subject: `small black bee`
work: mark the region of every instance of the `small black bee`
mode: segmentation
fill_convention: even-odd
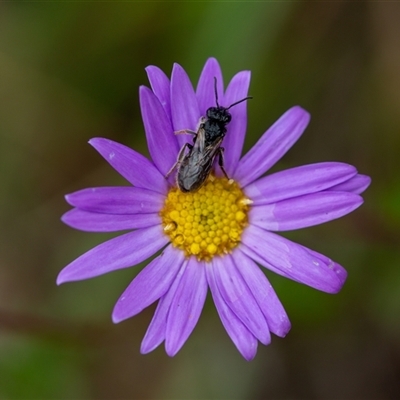
[[[253,97],[247,97],[232,104],[228,108],[223,107],[218,104],[217,86],[217,81],[215,77],[215,87],[216,107],[211,107],[207,109],[206,116],[201,118],[197,132],[187,129],[181,130],[174,133],[177,134],[194,134],[193,145],[185,143],[179,152],[177,161],[166,175],[167,178],[177,166],[178,169],[177,174],[177,185],[182,192],[190,192],[198,190],[206,180],[211,171],[215,157],[218,155],[218,163],[227,180],[229,178],[224,168],[224,161],[223,156],[224,148],[220,146],[227,131],[226,126],[231,120],[231,115],[228,111],[230,108],[242,102],[252,98]],[[185,148],[189,148],[189,152],[185,154]]]

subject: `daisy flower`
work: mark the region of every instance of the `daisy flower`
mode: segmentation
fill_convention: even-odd
[[[222,145],[225,149],[224,167],[230,179],[226,179],[217,164],[205,183],[197,191],[184,193],[177,188],[175,172],[166,178],[168,172],[177,160],[180,148],[186,143],[192,143],[193,136],[173,133],[182,130],[195,130],[208,108],[216,106],[214,82],[217,90],[219,104],[226,107],[246,97],[250,81],[250,71],[241,71],[235,75],[224,90],[222,71],[217,61],[211,58],[206,61],[195,91],[183,67],[175,63],[170,80],[159,68],[152,66],[146,68],[151,87],[140,86],[140,105],[151,160],[123,145],[104,138],[93,138],[89,142],[119,174],[129,182],[129,186],[88,188],[67,195],[66,200],[74,208],[62,216],[63,222],[76,229],[93,232],[129,231],[95,247],[73,261],[60,272],[57,283],[87,279],[120,269],[136,265],[155,255],[145,268],[141,270],[118,299],[112,314],[112,320],[117,323],[135,315],[158,300],[158,305],[141,345],[141,353],[148,353],[164,342],[167,354],[172,357],[179,351],[193,330],[200,316],[209,289],[223,325],[236,347],[247,361],[255,357],[258,341],[267,346],[271,340],[271,333],[284,338],[290,328],[290,321],[281,303],[260,266],[298,282],[328,293],[337,293],[344,284],[347,274],[344,268],[324,255],[284,238],[276,233],[317,225],[341,217],[359,207],[363,201],[360,195],[369,185],[371,178],[357,173],[356,168],[345,163],[327,162],[306,165],[263,176],[284,155],[303,133],[310,119],[308,112],[298,106],[290,108],[267,130],[247,154],[241,157],[247,122],[246,102],[239,103],[229,110],[232,116]]]

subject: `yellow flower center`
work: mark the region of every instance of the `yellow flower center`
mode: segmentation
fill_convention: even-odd
[[[183,193],[177,187],[171,188],[166,198],[164,206],[160,213],[165,233],[169,236],[172,243],[175,247],[182,249],[187,257],[194,255],[200,260],[210,261],[214,256],[230,253],[239,243],[244,229],[248,223],[248,210],[252,201],[246,197],[240,187],[235,181],[211,175],[200,189],[194,192]]]

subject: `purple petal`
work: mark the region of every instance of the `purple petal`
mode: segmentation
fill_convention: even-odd
[[[158,213],[148,214],[121,215],[94,213],[78,209],[72,209],[64,214],[61,218],[63,222],[71,227],[84,231],[95,232],[111,232],[130,229],[144,228],[161,224],[160,215],[159,217]]]
[[[171,111],[174,131],[184,130],[185,129],[196,130],[200,118],[200,114],[195,92],[187,74],[179,64],[174,64],[171,80]],[[187,135],[178,135],[177,138],[180,146],[189,141]]]
[[[232,107],[229,111],[231,113],[232,119],[227,128],[227,133],[223,142],[223,147],[225,148],[224,159],[224,166],[229,176],[233,176],[242,152],[243,144],[247,127],[247,100]],[[224,98],[224,106],[228,107],[232,104],[247,97],[251,75],[250,71],[242,71],[235,75],[230,82],[226,90]]]
[[[149,190],[135,187],[98,187],[96,188],[86,188],[65,196],[68,203],[73,206],[87,211],[100,213],[113,214],[120,214],[155,213],[160,211],[164,203],[164,196]]]
[[[155,349],[165,340],[166,320],[169,309],[170,301],[168,302],[165,297],[162,297],[159,302],[151,322],[142,341],[140,350],[141,354],[147,354]]]
[[[300,245],[290,241],[271,232],[266,231],[253,225],[249,225],[242,235],[243,251],[257,262],[261,263],[265,267],[283,276],[325,292],[332,293],[337,293],[342,287],[344,282],[342,277],[344,269],[328,258],[310,250]],[[249,253],[247,247],[251,250]]]
[[[249,214],[250,223],[270,231],[285,231],[299,229],[324,223],[338,218],[351,212],[357,208],[363,203],[363,199],[358,195],[351,193],[344,192],[324,191],[325,192],[314,193],[285,200],[276,203],[252,207]]]
[[[357,174],[357,170],[352,165],[335,162],[322,162],[324,163],[311,164],[289,169],[272,174],[255,181],[246,187],[246,195],[257,205],[273,203],[283,200],[307,194],[321,191],[348,180]]]
[[[271,340],[270,333],[266,320],[257,303],[253,295],[235,266],[230,255],[227,255],[222,258],[217,257],[213,259],[213,267],[215,279],[219,292],[226,303],[229,307],[248,329],[262,344],[269,344]]]
[[[164,109],[167,116],[171,116],[170,93],[170,82],[168,78],[163,71],[159,68],[151,65],[145,68],[153,92],[159,100]]]
[[[208,263],[206,266],[206,273],[207,279],[212,295],[216,307],[222,323],[231,339],[244,358],[248,361],[252,360],[256,356],[258,342],[254,335],[253,335],[228,306],[219,291],[215,276],[215,270],[213,264]]]
[[[263,254],[260,255],[254,251],[251,247],[248,246],[244,243],[242,243],[241,250],[244,254],[262,266],[275,273],[300,283],[302,283],[286,273],[280,269],[272,265],[267,263]]]
[[[150,352],[160,345],[166,339],[166,333],[167,317],[173,300],[183,274],[187,266],[187,262],[184,262],[181,267],[168,291],[161,298],[158,304],[154,315],[143,340],[141,346],[141,353],[145,354]]]
[[[299,138],[308,124],[310,117],[309,113],[300,107],[296,106],[290,109],[277,120],[263,135],[248,153],[239,161],[238,166],[235,172],[235,180],[239,181],[242,187],[247,185],[255,180],[265,173],[270,168],[284,155]]]
[[[356,175],[350,179],[344,182],[329,188],[328,190],[333,191],[341,191],[350,192],[358,194],[360,194],[366,190],[369,186],[371,182],[371,178],[368,176],[360,174]]]
[[[113,322],[117,323],[133,316],[137,314],[157,300],[167,292],[176,276],[183,263],[184,257],[183,252],[169,245],[165,250],[139,273],[123,293],[115,305],[112,316]]]
[[[347,272],[342,266],[335,262],[330,259],[324,255],[303,246],[302,247],[309,255],[317,260],[319,260],[322,264],[327,265],[330,270],[336,275],[339,281],[339,288],[335,293],[341,289],[341,288],[344,284],[347,278]]]
[[[149,189],[161,193],[165,193],[168,187],[166,179],[163,176],[147,158],[133,150],[123,145],[108,139],[100,138],[92,138],[89,142],[105,159],[113,168],[133,185],[140,188]]]
[[[163,232],[161,226],[154,226],[127,233],[107,241],[93,248],[82,255],[64,268],[57,277],[57,284],[91,278],[97,276],[116,270],[133,266],[145,260],[159,250],[168,243],[168,238]]]
[[[233,258],[236,266],[253,295],[266,319],[271,332],[280,337],[285,337],[291,327],[291,325],[286,312],[267,278],[256,264],[247,256],[238,249],[234,254]]]
[[[202,311],[206,297],[208,285],[207,284],[204,265],[198,262],[195,257],[190,257],[187,267],[181,279],[170,308],[167,319],[165,348],[168,355],[172,357],[179,351],[195,327]]]
[[[164,177],[175,162],[178,153],[179,147],[172,127],[169,118],[166,114],[160,102],[149,88],[142,86],[140,89],[140,102],[142,117],[145,129],[148,146],[150,154],[154,163]]]
[[[223,95],[223,78],[220,66],[218,62],[215,58],[209,58],[206,62],[200,76],[197,87],[196,92],[196,96],[198,101],[199,113],[201,116],[205,116],[207,109],[213,106],[216,106],[215,87],[215,77],[217,80],[217,87],[218,97],[221,102]]]

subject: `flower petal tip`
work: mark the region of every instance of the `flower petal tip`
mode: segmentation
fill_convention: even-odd
[[[362,176],[365,183],[365,187],[366,185],[365,189],[368,188],[368,187],[371,183],[372,182],[372,178],[371,177],[366,175],[362,175]]]
[[[304,121],[307,125],[311,118],[311,117],[310,113],[302,107],[298,105],[294,106],[288,111],[290,111],[296,113],[298,118],[300,119],[304,119]]]
[[[335,283],[331,282],[333,283],[330,290],[326,290],[327,293],[332,294],[337,294],[343,287],[346,281],[347,277],[347,272],[342,266],[335,262],[331,261],[333,263],[328,266],[330,267],[335,274],[337,279]]]
[[[65,197],[64,198],[68,204],[72,205],[71,202],[71,194],[67,194],[63,196]]]
[[[127,304],[123,301],[121,301],[121,297],[116,303],[112,312],[111,319],[114,324],[117,324],[131,317],[133,315],[127,315],[127,310],[126,308]]]
[[[76,274],[74,270],[70,268],[71,264],[62,270],[61,270],[58,276],[57,275],[56,283],[58,286],[65,283],[70,282],[82,280],[82,278]]]
[[[57,286],[59,286],[64,283],[68,282],[68,280],[64,275],[62,270],[58,275],[56,281]]]
[[[90,145],[98,151],[100,152],[101,149],[109,144],[116,143],[112,141],[112,140],[100,137],[95,137],[88,140],[88,144]]]
[[[211,62],[213,62],[219,65],[219,64],[216,58],[212,56],[208,58],[206,62],[206,63]]]
[[[282,324],[279,330],[280,331],[275,332],[275,334],[279,337],[283,338],[287,336],[291,329],[291,323],[287,318]]]
[[[115,311],[113,311],[111,318],[112,322],[115,324],[117,324],[123,321],[124,319],[123,317],[122,319],[120,315],[119,317]]]
[[[140,348],[140,354],[144,355],[149,353],[155,349],[152,347],[147,346],[149,345],[144,345],[142,344]]]
[[[167,355],[172,358],[173,357],[178,353],[179,349],[171,349],[166,347],[166,349],[165,350]]]
[[[359,194],[360,194],[366,190],[370,185],[372,181],[372,179],[370,176],[359,174],[358,178],[359,182],[359,186],[357,192]]]
[[[152,71],[157,70],[158,72],[159,68],[153,65],[148,65],[148,66],[144,68],[147,73]]]
[[[173,70],[172,75],[174,71],[175,70],[180,70],[186,74],[186,73],[183,68],[180,64],[175,62],[174,64],[173,62],[173,67],[172,72]]]
[[[139,88],[139,94],[140,96],[147,95],[153,95],[153,93],[148,87],[144,85],[140,85]]]
[[[246,353],[241,353],[245,360],[249,362],[253,360],[255,358],[256,354],[256,352],[252,353],[254,352],[250,352],[247,354],[248,353],[244,354]]]
[[[61,222],[62,222],[67,225],[68,225],[67,219],[68,221],[68,215],[70,212],[71,211],[67,211],[67,212],[63,214],[60,218]]]

